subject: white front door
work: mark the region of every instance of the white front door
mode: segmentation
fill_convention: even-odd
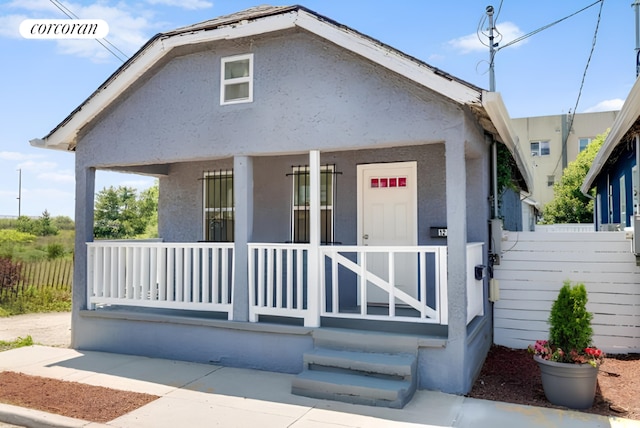
[[[417,162],[392,163],[358,165],[358,245],[390,247],[388,246],[417,246]],[[415,253],[395,254],[395,273],[394,278],[396,286],[409,295],[417,298],[417,257]],[[368,270],[389,282],[388,253],[367,254],[368,261],[367,266]],[[370,283],[367,288],[367,303],[389,303],[388,293]]]

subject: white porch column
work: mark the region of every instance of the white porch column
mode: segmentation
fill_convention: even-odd
[[[234,241],[234,266],[235,272],[234,287],[232,291],[233,321],[249,321],[249,300],[248,286],[249,282],[248,261],[248,243],[251,242],[253,230],[253,165],[252,158],[245,156],[236,156],[234,160],[234,192],[235,212]]]
[[[304,322],[305,326],[310,327],[319,327],[320,325],[320,292],[319,278],[320,260],[319,262],[320,253],[319,249],[321,241],[321,218],[320,165],[320,152],[317,150],[312,150],[309,155],[310,193],[309,211],[310,225],[310,245],[307,262],[308,284],[308,305],[307,316]]]
[[[445,145],[446,161],[446,199],[448,263],[447,273],[448,317],[448,342],[446,349],[450,364],[451,371],[448,375],[453,390],[463,392],[465,380],[464,368],[466,363],[467,333],[466,315],[467,311],[466,278],[467,214],[466,203],[467,199],[466,190],[465,144],[462,133],[455,135],[454,139],[448,139]]]

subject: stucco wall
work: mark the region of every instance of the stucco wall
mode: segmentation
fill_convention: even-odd
[[[358,164],[384,162],[418,161],[418,244],[431,245],[445,244],[444,240],[430,238],[429,228],[446,225],[444,144],[432,144],[397,148],[324,153],[320,156],[322,164],[335,164],[336,175],[335,228],[335,241],[350,245],[357,244],[357,201],[354,196],[357,192],[356,168]],[[203,239],[202,219],[203,213],[202,177],[205,171],[233,168],[230,159],[206,161],[171,165],[169,177],[160,180],[160,201],[159,205],[160,235],[165,241],[182,241],[193,242]],[[309,164],[308,156],[301,155],[259,157],[253,158],[254,174],[254,215],[253,242],[284,242],[291,240],[290,229],[292,186],[290,174],[293,166]],[[477,206],[478,200],[484,194],[479,187],[477,192],[471,192],[472,204]],[[483,180],[474,179],[470,185],[476,186]],[[472,238],[476,240],[480,238],[475,232]]]
[[[93,128],[84,131],[77,148],[77,160],[88,166],[106,166],[165,163],[179,161],[229,157],[238,154],[246,155],[291,152],[307,152],[311,149],[325,150],[410,144],[448,140],[464,124],[465,116],[459,108],[428,90],[411,84],[402,78],[331,44],[302,33],[294,33],[286,36],[261,39],[246,44],[218,45],[214,49],[175,58],[124,96],[104,114]],[[219,74],[221,57],[254,51],[255,65],[254,103],[219,106]]]

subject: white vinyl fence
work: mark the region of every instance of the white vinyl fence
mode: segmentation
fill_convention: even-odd
[[[588,310],[594,314],[593,324],[595,345],[610,353],[640,352],[640,267],[636,266],[636,257],[631,251],[631,240],[625,238],[625,232],[555,233],[521,232],[508,232],[502,243],[502,255],[500,265],[494,266],[494,277],[499,283],[499,299],[494,306],[494,343],[513,348],[525,348],[536,340],[547,338],[549,310],[565,280],[584,283],[588,292]]]

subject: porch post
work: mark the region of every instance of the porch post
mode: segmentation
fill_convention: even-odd
[[[235,208],[234,243],[234,257],[233,262],[235,271],[234,283],[232,293],[233,321],[249,321],[249,296],[248,289],[249,279],[248,266],[249,254],[248,245],[251,241],[253,230],[253,165],[252,158],[245,156],[235,156],[234,161],[234,175],[233,184]]]
[[[72,325],[76,326],[79,319],[79,311],[87,309],[87,286],[88,282],[87,273],[87,260],[88,256],[86,243],[94,240],[93,232],[94,212],[95,174],[95,168],[80,166],[76,165],[75,177],[76,179],[75,238],[74,265],[72,300]],[[78,339],[76,328],[72,328],[71,347],[75,347]]]
[[[307,313],[304,323],[307,327],[320,327],[320,301],[319,268],[321,224],[320,215],[321,206],[320,195],[320,152],[317,150],[311,150],[309,156],[310,192],[309,210],[310,226],[309,230],[310,234],[310,246],[308,254],[307,265],[308,282],[307,283],[308,290]]]
[[[446,198],[448,262],[447,267],[448,325],[448,342],[446,347],[448,361],[450,389],[454,392],[464,393],[467,344],[466,316],[467,312],[466,277],[467,212],[466,175],[464,133],[459,133],[452,139],[448,139],[445,145],[446,159]]]

